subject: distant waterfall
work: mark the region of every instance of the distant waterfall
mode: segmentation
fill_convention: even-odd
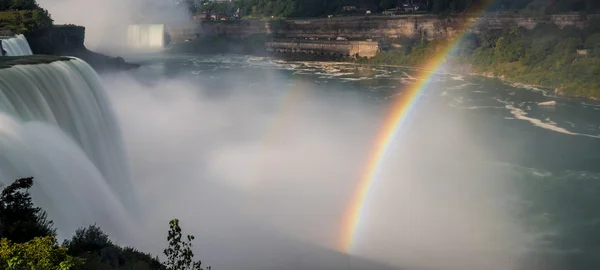
[[[110,228],[118,225],[108,223],[126,221],[123,205],[133,205],[134,201],[126,160],[117,122],[97,74],[88,64],[81,60],[73,58],[69,61],[59,61],[48,64],[30,65],[18,65],[10,68],[0,69],[0,183],[6,185],[18,178],[31,176],[35,177],[34,198],[50,215],[60,229],[70,233],[78,227],[96,222]]]
[[[137,49],[162,49],[165,44],[165,24],[137,24],[135,25],[129,25],[127,34],[128,38],[128,43],[130,47]]]
[[[31,55],[33,54],[30,47],[28,42],[24,35],[17,35],[13,38],[5,39],[2,40],[2,47],[6,52],[6,56],[16,56]]]

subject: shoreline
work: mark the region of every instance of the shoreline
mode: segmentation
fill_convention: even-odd
[[[491,79],[497,79],[506,84],[518,85],[524,88],[535,88],[544,92],[546,96],[551,97],[584,99],[596,101],[600,101],[600,98],[590,97],[581,97],[561,95],[556,94],[556,89],[546,86],[533,84],[529,84],[509,79],[507,79],[505,75],[497,76],[490,72],[481,72],[465,71],[453,72],[433,70],[416,66],[400,65],[393,65],[387,64],[383,65],[375,64],[350,62],[336,61],[290,61],[279,59],[275,59],[273,60],[282,61],[288,63],[317,63],[323,65],[345,65],[352,66],[375,67],[405,68],[415,70],[421,70],[436,74],[446,75],[473,76],[481,77]]]

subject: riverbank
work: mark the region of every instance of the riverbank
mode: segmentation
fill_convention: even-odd
[[[417,40],[413,39],[396,41],[399,47],[387,52],[379,52],[375,57],[368,59],[356,59],[356,63],[380,65],[395,65],[419,67],[435,58],[444,57],[444,67],[455,73],[466,73],[483,75],[553,90],[555,95],[575,98],[600,99],[600,24],[592,24],[585,29],[567,28],[559,29],[556,25],[541,24],[532,29],[516,28],[493,32],[467,33],[459,36],[454,40]],[[445,48],[453,48],[450,52]]]

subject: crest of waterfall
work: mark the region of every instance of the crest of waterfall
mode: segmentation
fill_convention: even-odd
[[[78,227],[96,223],[108,228],[122,228],[122,222],[126,221],[125,208],[135,204],[128,168],[117,122],[97,74],[88,64],[81,60],[74,58],[69,61],[57,61],[49,64],[29,65],[18,65],[10,68],[0,69],[0,182],[5,185],[20,177],[35,176],[34,200],[47,211],[62,233],[70,234]]]
[[[2,40],[2,47],[6,52],[6,56],[16,56],[31,55],[33,54],[30,47],[28,42],[24,35],[19,34],[12,38]]]
[[[129,46],[135,49],[162,49],[165,44],[165,24],[136,24],[134,25],[129,25],[128,30],[127,37]]]

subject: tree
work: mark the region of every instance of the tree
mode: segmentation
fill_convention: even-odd
[[[0,196],[0,238],[5,238],[17,243],[24,243],[37,237],[52,236],[56,235],[55,229],[52,228],[53,222],[47,219],[47,213],[40,208],[34,206],[31,198],[27,190],[33,186],[33,177],[19,179],[4,189]]]
[[[201,261],[193,261],[194,254],[191,249],[192,245],[191,241],[195,239],[193,235],[187,235],[186,241],[182,240],[182,230],[179,224],[179,219],[174,219],[169,222],[170,228],[167,239],[169,243],[169,247],[163,251],[167,258],[166,266],[168,270],[204,270],[201,266]],[[210,266],[206,269],[211,270]]]
[[[63,246],[68,249],[68,255],[85,258],[84,269],[133,269],[156,270],[164,270],[165,266],[161,264],[159,260],[147,254],[128,247],[122,248],[116,245],[110,240],[108,235],[103,232],[99,226],[91,225],[86,228],[79,228],[71,239],[63,241]]]
[[[382,10],[391,9],[389,8],[394,8],[396,5],[396,0],[382,0],[379,5]]]
[[[59,270],[67,270],[74,269],[82,264],[81,259],[75,258],[67,255],[67,249],[57,245],[56,240],[54,236],[48,236],[44,237],[38,237],[26,243],[15,243],[5,238],[0,240],[0,269],[13,270],[31,269],[34,270],[38,269]]]
[[[9,9],[16,10],[33,10],[38,8],[38,4],[37,4],[36,0],[12,0],[10,6],[9,4]],[[7,0],[2,0],[5,1]]]
[[[69,253],[77,256],[82,254],[86,252],[98,252],[104,248],[113,245],[109,238],[97,225],[92,225],[86,228],[81,228],[77,229],[75,234],[71,240],[65,240],[63,245],[69,249]]]

